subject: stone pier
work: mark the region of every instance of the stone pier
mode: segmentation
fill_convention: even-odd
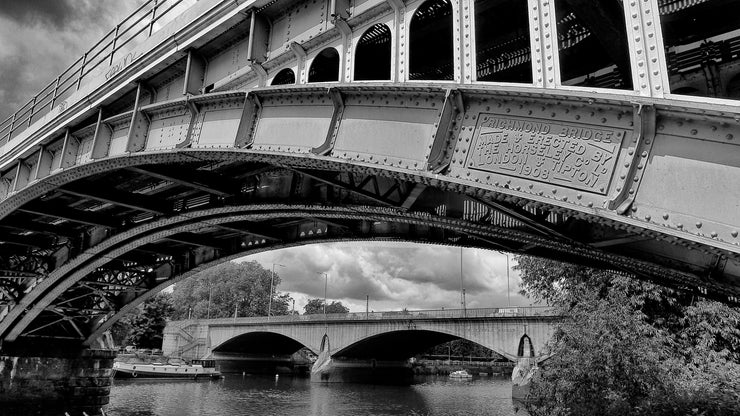
[[[100,415],[100,409],[108,403],[111,384],[112,365],[116,355],[115,351],[86,349],[74,351],[65,350],[43,353],[31,351],[24,353],[18,349],[9,351],[5,349],[0,354],[0,406],[3,410],[3,414],[33,414],[53,409],[59,414],[81,415],[83,411],[89,415]]]
[[[380,384],[396,384],[401,385],[410,384],[413,380],[413,370],[408,360],[397,360],[351,359],[336,357],[321,353],[311,370],[311,381],[327,383],[357,383]]]

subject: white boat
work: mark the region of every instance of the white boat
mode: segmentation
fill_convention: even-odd
[[[221,378],[221,373],[212,367],[204,367],[200,364],[186,365],[181,365],[154,363],[138,363],[114,362],[113,367],[113,374],[114,378],[126,378],[130,379],[139,378],[144,379],[157,378],[180,379],[190,379]]]
[[[474,377],[465,370],[456,370],[458,371],[454,371],[449,374],[449,377],[455,379],[469,379]]]

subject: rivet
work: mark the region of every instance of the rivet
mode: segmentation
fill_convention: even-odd
[[[668,213],[664,213],[663,216],[663,217],[666,221],[669,217],[669,214]]]
[[[711,237],[716,238],[718,236],[717,232],[713,231],[712,233],[711,231]]]
[[[733,237],[737,237],[738,236],[738,232],[737,230],[733,230],[732,232],[731,230],[731,234]]]
[[[696,228],[701,228],[703,224],[700,222],[698,222],[694,225],[696,225]]]

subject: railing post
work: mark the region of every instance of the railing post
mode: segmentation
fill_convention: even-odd
[[[34,114],[35,106],[37,101],[38,95],[35,95],[32,100],[29,115],[27,125],[27,127],[30,127],[32,123],[32,119]]]
[[[153,26],[155,22],[156,18],[156,12],[158,5],[158,0],[154,0],[154,4],[152,9],[152,13],[149,25],[149,31],[148,36],[152,36],[151,35],[153,31]]]
[[[109,66],[110,65],[112,65],[114,57],[114,55],[116,51],[116,45],[120,27],[119,23],[115,28],[113,37],[112,46],[112,50],[110,54]]]
[[[84,69],[87,61],[88,52],[85,52],[82,58],[82,61],[80,71],[78,77],[77,83],[76,90],[79,90],[81,83],[82,78],[84,73]]]
[[[59,75],[56,79],[54,89],[51,97],[49,111],[52,111],[57,97],[57,94],[59,86],[61,75]]]
[[[18,112],[16,111],[12,116],[9,130],[8,135],[8,142],[10,141],[14,128],[16,119]]]

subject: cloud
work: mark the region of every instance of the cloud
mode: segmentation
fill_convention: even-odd
[[[28,24],[50,24],[56,27],[62,27],[67,24],[67,21],[74,16],[75,9],[72,4],[71,0],[25,0],[21,1],[13,0],[4,0],[0,2],[0,16],[10,20]]]
[[[0,121],[11,115],[43,88],[50,83],[64,70],[139,5],[145,0],[0,0],[0,75]]]
[[[324,271],[328,274],[327,296],[328,300],[339,300],[353,311],[365,311],[366,295],[370,298],[371,310],[382,310],[459,308],[461,303],[460,248],[404,243],[368,243],[318,244],[268,252],[246,257],[240,260],[256,260],[269,270],[274,262],[287,267],[276,266],[276,271],[281,277],[280,291],[289,292],[296,300],[296,309],[301,311],[309,298],[324,298]],[[462,268],[467,308],[507,306],[510,297],[512,305],[529,305],[531,301],[517,294],[519,282],[518,274],[511,270],[507,285],[506,257],[502,254],[486,250],[464,249]],[[511,289],[507,297],[507,286]]]

